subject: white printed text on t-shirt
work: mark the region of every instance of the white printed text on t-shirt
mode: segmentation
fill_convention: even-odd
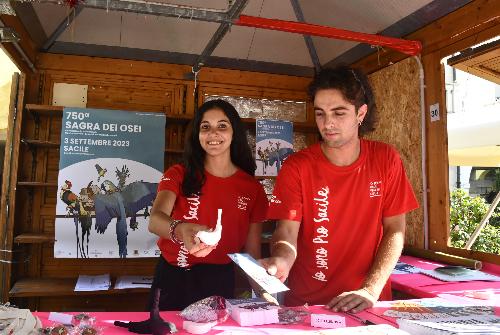
[[[327,186],[322,188],[317,192],[317,196],[313,199],[316,206],[315,215],[313,221],[317,224],[315,227],[315,233],[312,242],[315,244],[328,244],[328,229],[323,224],[329,223],[328,210],[329,202],[328,197],[329,193],[329,189]],[[313,278],[320,281],[326,281],[326,276],[323,272],[322,269],[328,270],[328,250],[322,246],[318,246],[315,257],[316,267],[318,271],[313,275]]]
[[[184,215],[183,218],[186,220],[198,220],[198,208],[200,203],[200,199],[199,195],[195,195],[195,196],[188,198],[187,199],[189,206],[189,210],[188,215]]]
[[[198,221],[198,210],[200,202],[200,198],[198,194],[194,196],[186,199],[189,205],[188,215],[184,215],[182,219],[189,220],[194,220]],[[177,258],[177,266],[184,268],[189,266],[188,261],[188,257],[189,251],[184,247],[184,243],[180,247]]]

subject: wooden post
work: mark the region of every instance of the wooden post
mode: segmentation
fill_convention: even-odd
[[[4,170],[2,180],[2,196],[0,202],[0,207],[2,210],[0,213],[0,247],[3,251],[0,254],[0,259],[7,261],[5,262],[0,262],[0,300],[4,302],[8,301],[8,293],[10,288],[12,252],[14,222],[15,194],[17,178],[20,137],[22,118],[22,113],[24,98],[24,94],[25,76],[14,73],[12,79],[8,123],[8,135],[6,141],[6,147],[4,159]]]

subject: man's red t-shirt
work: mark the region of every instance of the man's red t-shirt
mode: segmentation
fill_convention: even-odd
[[[382,219],[408,212],[418,207],[412,188],[406,176],[402,162],[396,149],[384,143],[365,140],[361,140],[361,149],[359,158],[349,166],[339,167],[329,162],[323,153],[319,143],[297,153],[288,158],[279,173],[271,200],[267,218],[275,219],[291,220],[301,222],[297,244],[297,258],[288,278],[289,291],[285,298],[286,305],[313,304],[325,304],[342,292],[356,290],[360,288],[371,266],[382,236]],[[390,299],[390,286],[386,285],[380,299]]]
[[[158,244],[163,257],[172,265],[180,267],[189,267],[197,263],[214,264],[226,264],[231,261],[227,254],[241,251],[246,241],[250,224],[264,221],[268,205],[267,198],[261,184],[251,176],[239,169],[231,177],[223,178],[214,176],[205,171],[206,181],[202,187],[200,196],[185,197],[182,193],[181,187],[185,172],[185,168],[179,164],[171,167],[164,174],[158,186],[158,192],[166,190],[174,192],[177,196],[171,217],[186,222],[202,224],[210,228],[215,228],[217,220],[218,208],[222,209],[221,221],[222,225],[222,236],[215,250],[205,257],[201,258],[189,255],[184,246],[173,243],[170,239],[160,238]]]

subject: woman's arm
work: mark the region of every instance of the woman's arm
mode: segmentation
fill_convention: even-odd
[[[159,192],[153,204],[150,214],[150,218],[148,228],[150,232],[155,234],[160,237],[168,239],[171,239],[170,232],[170,224],[173,220],[170,216],[174,206],[176,198],[176,194],[173,192],[168,190],[164,190]]]
[[[148,228],[150,232],[155,234],[160,237],[173,240],[170,234],[170,226],[174,221],[171,215],[176,199],[176,195],[173,191],[165,190],[158,193],[152,208]],[[176,240],[182,241],[189,253],[197,257],[204,257],[210,253],[215,247],[208,246],[200,242],[195,236],[198,231],[205,230],[209,228],[203,225],[185,222],[179,222],[176,226],[173,232],[175,235]]]

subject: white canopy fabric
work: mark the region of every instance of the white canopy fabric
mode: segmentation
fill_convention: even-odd
[[[495,167],[500,167],[500,104],[493,104],[484,110],[479,112],[458,113],[448,114],[448,143],[449,165],[456,166],[472,166]]]
[[[470,166],[493,167],[500,167],[500,146],[486,146],[484,147],[479,147],[463,149],[450,150],[448,151],[449,157],[449,166]]]

